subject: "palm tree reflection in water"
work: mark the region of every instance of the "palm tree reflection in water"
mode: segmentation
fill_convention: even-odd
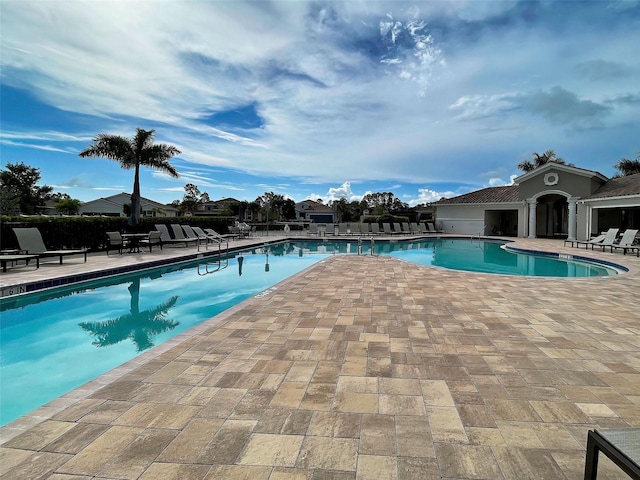
[[[82,322],[78,325],[97,339],[92,344],[98,347],[104,347],[117,344],[129,338],[136,345],[138,353],[154,346],[153,337],[166,331],[173,329],[180,324],[166,317],[169,311],[176,303],[179,297],[173,296],[163,303],[153,308],[140,312],[139,308],[140,278],[135,278],[128,288],[131,295],[130,313],[104,322]]]

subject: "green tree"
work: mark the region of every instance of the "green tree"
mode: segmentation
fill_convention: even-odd
[[[199,201],[201,194],[200,189],[195,185],[190,183],[185,185],[185,193],[181,205],[181,210],[187,212],[193,213]]]
[[[62,198],[55,203],[55,207],[57,211],[63,214],[70,215],[74,215],[78,214],[79,210],[80,210],[81,204],[80,200],[69,198]]]
[[[615,165],[615,167],[618,172],[616,176],[627,176],[640,173],[640,153],[639,151],[635,160],[624,158],[620,159]]]
[[[7,163],[6,170],[0,170],[0,186],[2,190],[0,209],[3,213],[10,214],[20,213],[27,214],[36,214],[43,205],[45,201],[50,198],[53,188],[49,186],[38,186],[41,176],[39,168],[30,167],[21,162],[15,164]]]
[[[536,153],[538,152],[533,152],[532,156],[533,156],[532,160],[526,160],[517,165],[517,168],[525,172],[529,172],[547,163],[552,162],[563,164],[566,162],[560,157],[558,157],[554,150],[547,150],[542,154]]]
[[[155,130],[144,130],[137,127],[136,134],[131,138],[113,135],[103,134],[97,135],[90,146],[79,154],[80,157],[90,157],[105,158],[119,162],[123,169],[134,169],[134,178],[133,191],[131,195],[131,215],[129,219],[129,225],[133,227],[138,226],[140,219],[140,184],[139,175],[140,167],[144,166],[156,169],[168,174],[173,177],[178,178],[179,174],[169,161],[173,157],[181,153],[175,146],[164,144],[154,144]]]
[[[291,220],[295,219],[296,214],[295,209],[295,202],[291,199],[285,199],[283,203],[281,211],[283,216],[284,220]]]
[[[391,192],[381,192],[379,193],[371,193],[364,196],[361,205],[373,211],[373,215],[382,215],[388,213],[393,213],[408,208],[408,205],[400,200]]]

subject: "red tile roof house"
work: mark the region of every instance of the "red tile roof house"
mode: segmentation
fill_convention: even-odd
[[[335,223],[336,219],[336,213],[332,207],[312,200],[305,200],[295,204],[296,220],[305,222],[306,221],[311,221],[315,223]]]
[[[628,228],[640,228],[640,174],[610,179],[597,172],[559,163],[550,162],[514,179],[514,185],[487,188],[433,203],[436,208],[436,224],[446,233],[470,235],[498,235],[534,238],[562,238],[572,240],[586,240],[609,228],[618,228],[622,231]]]

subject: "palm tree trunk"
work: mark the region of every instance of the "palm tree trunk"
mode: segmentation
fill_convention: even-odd
[[[131,202],[131,214],[128,222],[129,226],[135,228],[139,224],[140,214],[140,193],[139,170],[139,164],[136,164],[135,169],[134,181],[133,190],[132,194],[130,198]]]

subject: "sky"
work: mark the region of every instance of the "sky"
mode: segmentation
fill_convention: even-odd
[[[22,162],[41,171],[41,183],[83,202],[132,190],[133,170],[123,170],[116,161],[77,156],[100,133],[133,137],[136,128],[155,129],[156,142],[174,145],[182,152],[171,160],[181,176],[176,179],[148,168],[141,169],[141,195],[166,204],[183,198],[186,184],[192,183],[213,200],[230,197],[250,201],[268,191],[299,201],[310,199],[358,201],[369,192],[389,192],[413,206],[491,186],[509,185],[521,173],[517,164],[551,148],[568,163],[613,177],[619,159],[635,159],[640,147],[640,0],[604,1],[350,1],[62,0],[0,0],[0,167]]]

